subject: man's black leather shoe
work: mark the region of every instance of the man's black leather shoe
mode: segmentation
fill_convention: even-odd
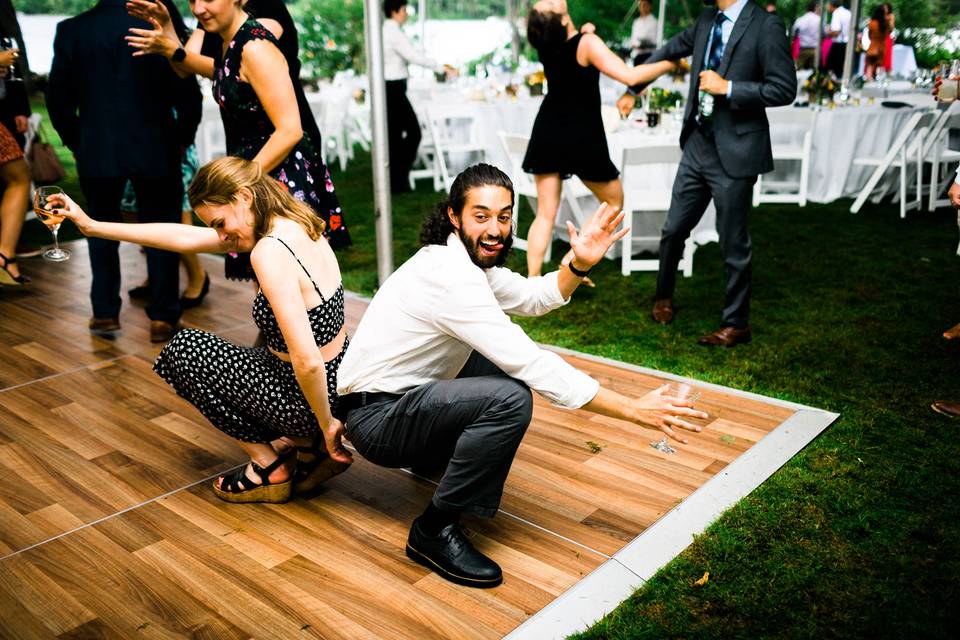
[[[464,535],[459,523],[450,524],[443,528],[437,536],[428,536],[421,530],[418,519],[412,523],[406,547],[406,553],[408,557],[434,571],[449,581],[476,588],[489,588],[497,586],[502,583],[502,571],[496,563],[478,551]]]

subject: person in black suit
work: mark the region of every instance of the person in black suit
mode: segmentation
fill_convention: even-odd
[[[161,56],[130,57],[125,37],[131,27],[144,27],[145,23],[128,15],[124,0],[101,0],[94,8],[58,24],[46,97],[50,118],[66,146],[75,154],[81,187],[93,218],[106,221],[120,221],[120,201],[128,179],[136,194],[140,222],[177,222],[180,218],[183,190],[180,161],[183,150],[193,142],[201,113],[201,94],[195,78],[180,79]],[[93,310],[90,328],[93,333],[112,333],[119,330],[120,292],[120,265],[117,241],[88,238],[93,280],[90,293]],[[151,321],[151,341],[162,342],[170,338],[180,325],[178,254],[147,248],[147,266],[152,301],[145,309]]]
[[[719,330],[700,338],[699,344],[731,346],[750,341],[752,335],[749,323],[752,253],[748,222],[753,186],[759,174],[773,170],[771,143],[765,108],[790,104],[797,93],[795,72],[782,20],[748,0],[715,0],[717,7],[706,8],[694,24],[651,55],[646,63],[692,56],[690,86],[680,141],[683,155],[673,187],[671,205],[662,232],[656,294],[652,315],[655,320],[665,325],[673,320],[673,298],[677,269],[686,241],[712,198],[717,210],[717,228],[727,276],[726,298]],[[638,87],[634,87],[617,102],[621,112],[631,110]],[[704,0],[705,4],[712,5],[714,0]]]

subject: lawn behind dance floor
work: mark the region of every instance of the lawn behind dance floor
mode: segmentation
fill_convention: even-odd
[[[677,319],[667,328],[648,319],[656,274],[642,273],[621,277],[618,263],[606,261],[593,270],[596,290],[580,288],[571,304],[542,318],[518,320],[534,340],[841,413],[839,420],[764,484],[729,511],[635,595],[580,638],[948,637],[956,627],[960,544],[953,529],[960,520],[960,459],[956,442],[960,423],[934,413],[928,406],[936,398],[960,399],[960,346],[945,342],[940,333],[960,320],[956,213],[946,210],[898,219],[896,207],[869,205],[855,217],[843,202],[828,205],[762,206],[751,214],[754,249],[753,343],[730,350],[700,348],[695,338],[717,326],[723,295],[723,272],[716,243],[697,250],[693,278],[680,280],[676,296]],[[339,255],[346,288],[369,295],[376,290],[376,261],[370,157],[362,152],[346,171],[332,174],[356,246]],[[416,251],[420,220],[441,196],[421,185],[419,191],[393,198],[393,228],[397,266]],[[24,232],[27,239],[47,241],[47,231],[34,221]],[[517,251],[508,265],[525,272],[525,254]],[[703,586],[693,584],[707,572],[711,575]],[[75,179],[63,184],[75,196]]]

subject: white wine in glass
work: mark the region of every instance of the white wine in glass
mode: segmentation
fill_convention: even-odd
[[[54,247],[45,251],[42,256],[45,260],[56,262],[65,261],[70,258],[69,252],[60,248],[58,242],[58,231],[64,216],[56,214],[54,209],[47,204],[47,199],[54,194],[63,194],[63,189],[53,186],[37,187],[35,194],[35,212],[40,220],[49,228],[53,236]]]

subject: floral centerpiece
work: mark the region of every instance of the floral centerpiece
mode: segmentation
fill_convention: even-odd
[[[833,96],[838,87],[836,80],[830,72],[815,71],[804,83],[802,88],[807,94],[810,105],[818,104],[825,98],[829,101],[833,101]]]
[[[652,87],[649,91],[648,103],[647,107],[649,112],[671,112],[677,105],[683,101],[683,95],[678,91],[673,91],[658,87]]]
[[[530,91],[530,95],[535,96],[543,95],[545,80],[546,80],[544,71],[540,70],[527,75],[525,79]]]

